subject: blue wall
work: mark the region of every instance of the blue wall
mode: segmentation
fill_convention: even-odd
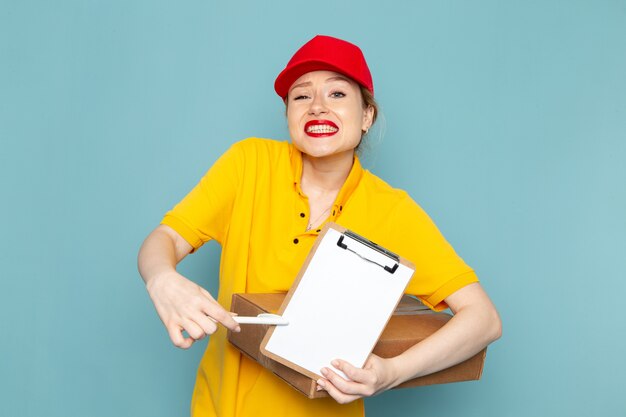
[[[2,1],[0,5],[0,265],[0,416],[177,416],[186,414],[196,365],[206,343],[182,352],[171,345],[136,272],[136,251],[145,236],[233,141],[252,135],[287,139],[282,103],[273,93],[273,79],[298,46],[318,33],[344,37],[360,45],[369,59],[384,116],[366,157],[367,165],[384,180],[407,190],[428,211],[460,254],[476,269],[504,319],[504,337],[490,348],[482,381],[389,392],[367,401],[368,416],[554,416],[626,416],[623,376],[626,372],[626,321],[622,306],[626,285],[626,5],[625,1],[404,1],[241,2],[89,1]],[[183,273],[215,292],[219,247],[209,244],[181,265]]]

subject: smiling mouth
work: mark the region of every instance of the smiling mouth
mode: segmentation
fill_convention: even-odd
[[[338,129],[328,125],[317,125],[313,126],[309,126],[306,130],[307,133],[334,133],[338,131]]]
[[[305,133],[310,136],[317,137],[330,136],[335,134],[340,129],[333,122],[326,120],[313,120],[315,121],[310,121],[305,124]]]

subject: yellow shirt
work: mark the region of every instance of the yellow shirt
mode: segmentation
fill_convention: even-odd
[[[229,310],[233,293],[263,293],[288,291],[320,229],[305,231],[309,221],[308,199],[301,190],[302,154],[289,143],[263,139],[252,138],[237,143],[216,162],[191,192],[163,218],[162,223],[172,227],[196,249],[212,238],[222,245],[218,302]],[[416,271],[407,290],[435,310],[446,309],[444,298],[466,285],[479,280],[474,273],[453,250],[424,211],[402,190],[395,189],[362,167],[355,156],[353,167],[326,220],[335,222],[374,241],[414,263]],[[362,400],[341,406],[330,398],[310,400],[243,355],[226,341],[226,331],[221,327],[211,338],[199,367],[192,402],[192,415],[196,417],[215,416],[225,417],[236,416],[360,416],[364,414]]]

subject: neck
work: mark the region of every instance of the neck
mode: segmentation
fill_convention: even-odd
[[[322,158],[315,158],[303,153],[303,166],[301,184],[303,190],[307,196],[315,198],[330,193],[336,195],[343,185],[349,174],[353,164],[354,154],[353,150],[340,154]]]

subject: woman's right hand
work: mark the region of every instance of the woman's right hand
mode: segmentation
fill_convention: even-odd
[[[176,265],[191,252],[192,246],[179,234],[173,229],[165,225],[161,225],[154,229],[143,243],[138,256],[138,268],[159,316],[164,324],[174,345],[181,348],[187,349],[196,341],[216,332],[218,323],[236,332],[240,331],[239,325],[225,309],[213,298],[209,292],[180,274],[176,270]],[[191,337],[185,337],[184,331]]]
[[[171,271],[154,277],[148,282],[146,287],[160,318],[164,324],[171,340],[175,346],[185,349],[189,348],[194,342],[214,333],[217,329],[219,322],[229,329],[236,332],[240,331],[239,325],[225,309],[203,288],[175,271]],[[185,338],[183,330],[190,336]]]

